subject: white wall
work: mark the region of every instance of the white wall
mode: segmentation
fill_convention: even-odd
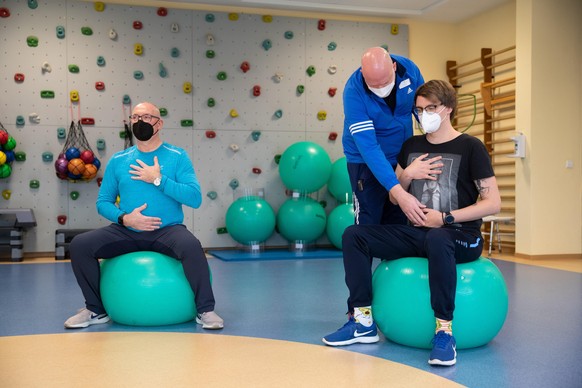
[[[390,23],[369,23],[326,19],[326,30],[318,30],[318,19],[275,16],[270,24],[262,20],[262,15],[239,14],[236,21],[229,20],[227,13],[170,9],[166,17],[157,16],[155,8],[107,4],[103,12],[96,12],[93,2],[63,0],[41,3],[37,9],[29,9],[26,0],[2,1],[0,6],[10,8],[11,16],[0,23],[0,58],[1,80],[0,121],[18,142],[17,151],[26,151],[27,161],[13,163],[13,176],[0,180],[0,191],[12,190],[10,200],[0,199],[0,206],[8,208],[33,208],[39,226],[26,234],[25,252],[45,252],[54,250],[54,230],[61,228],[92,228],[108,224],[94,211],[98,188],[96,182],[70,183],[56,178],[52,162],[43,162],[41,156],[44,151],[52,151],[55,161],[65,142],[57,138],[57,127],[68,128],[71,120],[92,116],[96,121],[95,126],[84,126],[84,131],[95,152],[97,139],[105,139],[107,148],[97,153],[104,167],[113,153],[123,148],[124,142],[119,135],[131,107],[122,103],[122,97],[129,94],[133,104],[148,100],[168,110],[163,131],[164,139],[186,149],[190,153],[202,187],[204,199],[200,210],[186,210],[186,224],[200,239],[205,247],[236,246],[228,234],[217,234],[217,228],[225,226],[224,214],[240,190],[234,193],[228,183],[237,178],[242,188],[264,188],[267,200],[275,210],[287,199],[274,158],[294,142],[308,140],[323,145],[333,162],[342,156],[341,135],[343,128],[342,94],[345,81],[358,66],[362,51],[371,46],[387,44],[394,53],[408,55],[408,25],[399,25],[398,34],[392,34]],[[323,187],[314,197],[328,202],[327,214],[336,206],[336,202]],[[81,101],[70,109],[69,93],[72,89],[79,92]],[[27,47],[26,37],[36,35],[40,41],[38,47]],[[55,90],[55,99],[40,99],[40,90]],[[286,241],[276,233],[266,244],[285,245]],[[65,39],[56,38],[56,25],[65,26]],[[185,94],[182,89],[184,81],[193,83],[193,93]],[[36,112],[42,120],[38,124],[28,121],[28,114]],[[239,67],[244,60],[250,62],[251,70],[244,74]],[[14,83],[14,73],[25,73],[24,83]],[[143,44],[144,55],[134,55],[135,43]],[[252,97],[253,85],[261,85],[262,96]],[[27,118],[24,126],[15,126],[17,114]],[[80,29],[86,25],[92,28],[93,36],[83,35]],[[168,70],[167,78],[159,77],[160,62]],[[182,119],[193,119],[194,127],[181,127]],[[40,189],[28,188],[31,179],[40,180]],[[68,71],[69,64],[79,65],[80,71],[77,75]],[[311,78],[305,73],[309,65],[315,66],[316,74]],[[219,71],[227,72],[228,79],[220,82],[216,76]],[[205,135],[206,130],[216,130],[217,137],[209,140]],[[52,72],[41,72],[44,61],[51,63]],[[137,70],[144,72],[143,80],[135,80],[132,73]],[[105,82],[105,91],[97,91],[94,86],[97,81]],[[261,44],[266,39],[272,40],[272,48],[266,51]],[[327,111],[326,121],[316,119],[319,110]],[[305,93],[299,96],[295,90],[298,84],[305,85]],[[115,41],[108,38],[111,27],[119,34]],[[143,22],[143,29],[137,31],[132,25],[135,20]],[[209,33],[216,39],[213,47],[207,44],[206,38]],[[215,98],[216,106],[210,109],[206,104],[209,97]],[[56,221],[60,214],[68,217],[65,226]],[[205,194],[216,190],[218,198],[211,201]],[[252,131],[261,131],[260,141],[253,141]],[[98,67],[96,58],[105,57],[106,66]],[[175,58],[170,55],[173,47],[179,48],[180,56]],[[337,87],[335,98],[328,95],[329,87]],[[336,141],[327,140],[331,132],[339,133]],[[72,191],[80,192],[77,201],[69,198]],[[205,56],[208,49],[216,51],[211,60]],[[275,72],[284,75],[281,82],[274,81]],[[337,74],[328,73],[328,66],[337,66]],[[214,23],[205,20],[208,13],[215,15]],[[329,42],[337,43],[337,50],[328,50]],[[171,32],[172,23],[178,23],[179,32]],[[293,39],[285,39],[286,30],[294,33]],[[280,108],[284,115],[278,119],[273,115]],[[241,149],[235,153],[228,147],[237,144]],[[237,109],[238,117],[230,117],[230,109]],[[251,172],[256,167],[262,170],[261,175]],[[328,243],[324,235],[318,242]]]
[[[580,107],[582,100],[582,25],[579,20],[582,13],[582,3],[577,0],[545,0],[533,1],[517,0],[517,37],[518,59],[517,122],[528,138],[527,157],[518,165],[517,186],[518,205],[517,212],[518,243],[517,252],[527,256],[581,254],[582,249],[582,115]],[[566,160],[573,161],[573,169],[566,168]]]

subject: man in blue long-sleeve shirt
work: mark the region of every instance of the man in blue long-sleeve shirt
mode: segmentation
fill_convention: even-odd
[[[425,82],[418,68],[410,59],[395,55],[390,55],[383,47],[374,47],[367,50],[362,57],[362,66],[353,73],[346,83],[343,96],[344,110],[344,128],[342,142],[348,165],[348,171],[354,196],[355,224],[375,224],[406,223],[406,217],[415,224],[423,225],[425,218],[421,204],[401,187],[394,172],[397,156],[405,140],[413,135],[412,119],[415,90]],[[389,191],[400,205],[393,205],[388,199]]]
[[[113,223],[105,227],[78,235],[72,241],[70,247],[71,262],[75,276],[85,298],[86,307],[65,322],[65,328],[80,328],[95,324],[105,323],[110,320],[103,306],[99,289],[100,269],[98,259],[107,259],[135,251],[156,251],[181,261],[186,277],[194,292],[197,311],[196,321],[206,329],[223,329],[223,321],[214,311],[215,303],[206,256],[198,239],[184,226],[182,205],[198,208],[202,199],[200,187],[192,164],[185,150],[162,141],[159,133],[163,126],[159,110],[155,105],[144,101],[135,107],[130,118],[132,131],[136,139],[136,145],[113,155],[108,164],[97,200],[97,212]],[[119,196],[119,205],[115,205]]]

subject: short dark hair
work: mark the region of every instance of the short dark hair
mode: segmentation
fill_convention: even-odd
[[[435,103],[439,102],[445,106],[452,109],[450,116],[450,120],[452,121],[456,112],[457,104],[457,92],[449,82],[440,80],[430,80],[419,87],[415,94],[415,103],[418,96],[421,96]]]

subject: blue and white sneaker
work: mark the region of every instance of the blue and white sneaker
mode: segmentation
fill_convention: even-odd
[[[456,342],[455,337],[443,331],[438,331],[435,335],[432,340],[433,346],[428,363],[432,365],[450,366],[455,365],[456,361]]]
[[[372,323],[372,326],[368,327],[356,322],[354,318],[351,315],[348,322],[342,327],[335,332],[324,337],[321,341],[330,346],[339,346],[348,345],[356,343],[375,343],[379,341],[379,337],[377,333],[377,327],[375,322]]]

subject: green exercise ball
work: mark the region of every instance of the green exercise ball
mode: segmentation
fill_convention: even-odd
[[[373,299],[372,306],[373,316],[379,328],[388,339],[400,344],[414,347],[430,349],[435,330],[435,316],[430,304],[430,294],[428,282],[428,262],[426,258],[409,257],[380,263],[373,274]],[[488,259],[482,257],[475,261],[457,265],[457,285],[454,316],[452,327],[458,349],[479,347],[486,344],[496,336],[503,326],[508,310],[508,299],[507,288],[502,274],[495,264]]]
[[[339,205],[329,213],[326,230],[328,238],[333,245],[338,249],[342,249],[342,235],[347,227],[354,224],[354,211],[352,203],[344,203]]]
[[[281,156],[279,163],[279,168],[280,176],[284,184],[288,189],[304,193],[309,193],[317,191],[323,187],[328,181],[331,173],[331,160],[325,149],[316,143],[304,141],[293,144],[287,148]]]
[[[197,312],[194,300],[194,294],[186,278],[180,261],[157,252],[145,251],[138,251],[102,261],[100,287],[103,304],[107,312],[113,321],[126,325],[141,326],[154,326],[176,324],[193,320]]]
[[[277,214],[277,229],[281,235],[291,242],[296,241],[313,242],[323,234],[325,230],[327,218],[325,211],[322,205],[310,197],[300,197],[298,198],[290,198],[281,205]]]
[[[227,231],[235,241],[245,245],[249,245],[266,241],[274,232],[276,223],[275,212],[268,202],[257,196],[240,197],[231,204],[226,213],[226,221]]]
[[[353,193],[350,182],[347,166],[347,161],[346,157],[342,157],[333,163],[329,180],[327,184],[328,190],[333,197],[341,203],[353,202]]]

